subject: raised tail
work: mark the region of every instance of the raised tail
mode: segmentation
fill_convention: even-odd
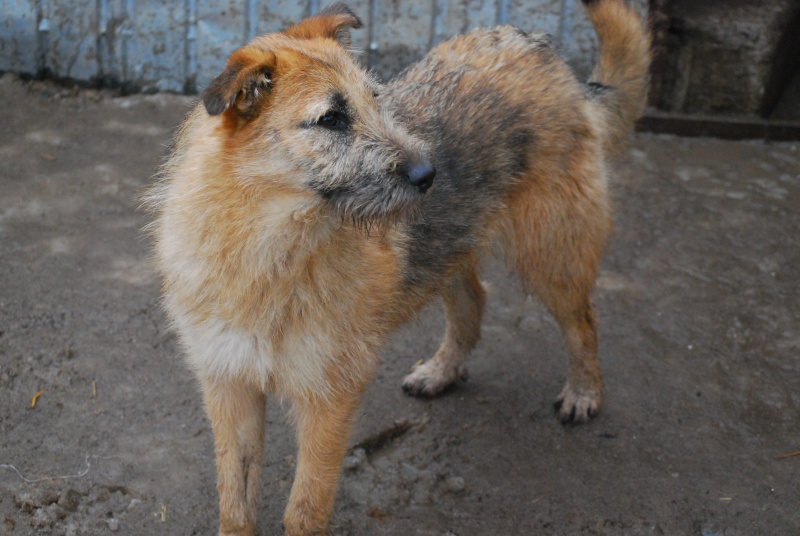
[[[625,147],[632,125],[642,114],[646,104],[651,56],[649,32],[640,16],[622,0],[582,0],[600,41],[600,56],[589,82],[590,94],[593,101],[600,105],[603,122],[602,128],[604,150],[608,153],[616,153]]]

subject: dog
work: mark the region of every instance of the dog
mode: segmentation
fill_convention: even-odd
[[[202,92],[202,102],[189,114],[146,201],[156,213],[152,227],[158,268],[163,276],[164,304],[199,383],[215,436],[221,535],[253,535],[257,530],[267,394],[289,400],[299,446],[296,474],[282,524],[288,535],[327,534],[343,458],[360,396],[375,372],[378,351],[391,332],[437,295],[443,299],[448,325],[439,351],[404,378],[403,389],[413,396],[434,396],[459,380],[465,359],[479,339],[485,292],[478,275],[478,259],[491,247],[518,273],[526,291],[539,297],[559,323],[569,354],[568,377],[555,405],[561,421],[585,422],[598,413],[602,394],[595,317],[590,298],[612,224],[607,190],[608,156],[620,151],[645,105],[650,54],[648,33],[641,18],[622,0],[582,0],[601,41],[600,59],[589,83],[579,83],[544,34],[530,34],[511,26],[483,29],[441,43],[385,86],[357,63],[350,48],[350,31],[362,25],[350,9],[338,3],[282,32],[262,36],[232,53],[222,73]]]

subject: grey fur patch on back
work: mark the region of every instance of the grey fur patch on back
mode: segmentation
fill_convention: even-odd
[[[515,26],[509,25],[504,25],[491,28],[478,28],[469,33],[468,37],[476,39],[477,46],[497,47],[501,47],[508,51],[525,53],[552,47],[553,44],[551,35],[543,32],[527,32]]]

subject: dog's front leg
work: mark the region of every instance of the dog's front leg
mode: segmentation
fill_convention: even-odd
[[[287,535],[293,536],[308,535],[327,535],[339,476],[355,414],[363,389],[363,384],[356,387],[336,387],[333,392],[324,397],[305,398],[297,396],[293,401],[298,433],[299,453],[295,478],[284,519],[284,527]]]
[[[266,394],[260,388],[242,381],[203,378],[202,383],[204,399],[214,432],[217,468],[220,521],[219,536],[253,536],[257,529],[265,425]]]

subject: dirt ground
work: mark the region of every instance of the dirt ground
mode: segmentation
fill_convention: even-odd
[[[435,351],[444,327],[440,304],[434,304],[386,346],[378,379],[367,393],[342,478],[335,512],[334,535],[791,535],[800,534],[800,456],[777,458],[800,450],[800,147],[791,143],[734,142],[639,134],[613,179],[617,229],[596,291],[606,392],[602,414],[587,426],[561,426],[550,406],[565,377],[565,350],[556,326],[540,305],[525,296],[503,267],[488,260],[483,274],[492,287],[480,345],[469,360],[470,380],[433,401],[405,397],[399,383],[412,364]],[[211,433],[194,380],[184,367],[159,305],[159,285],[141,231],[149,216],[137,209],[137,194],[148,182],[191,98],[163,95],[116,98],[110,93],[70,90],[4,75],[0,84],[0,534],[215,535],[217,514]],[[264,534],[277,534],[293,474],[294,440],[282,407],[274,402],[269,409],[262,518]]]

